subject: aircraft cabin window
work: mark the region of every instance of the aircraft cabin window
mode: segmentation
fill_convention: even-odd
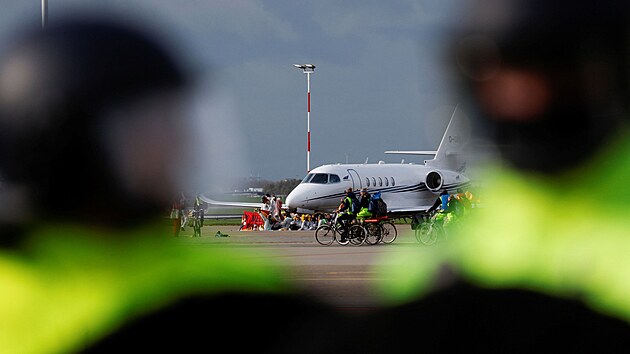
[[[377,178],[379,179],[379,186],[382,187],[383,186],[383,182],[381,177]]]
[[[388,185],[389,187],[389,181],[387,177],[384,178],[386,188]]]
[[[302,183],[308,183],[313,176],[315,174],[307,174],[303,179],[301,182]]]
[[[373,186],[376,187],[377,185],[376,180],[373,176],[372,178]]]
[[[339,176],[335,174],[330,174],[329,177],[329,183],[340,183],[341,181]]]
[[[366,182],[366,186],[369,187],[370,187],[370,179],[367,177],[365,178]]]
[[[390,177],[391,181],[391,185],[394,186],[395,186],[395,181],[393,177]]]
[[[316,175],[315,173],[312,179],[311,179],[309,183],[322,184],[327,184],[328,182],[328,174],[318,173]]]

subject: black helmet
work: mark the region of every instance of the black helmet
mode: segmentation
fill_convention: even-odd
[[[601,147],[628,120],[629,88],[628,54],[630,47],[629,2],[612,0],[562,2],[542,0],[478,0],[470,3],[464,20],[454,36],[452,57],[461,78],[460,86],[474,116],[480,117],[482,131],[489,132],[490,139],[495,141],[503,157],[517,167],[542,172],[553,172],[577,166]]]
[[[148,35],[128,25],[100,19],[62,20],[44,30],[28,33],[17,41],[0,57],[0,180],[9,185],[17,185],[27,190],[31,202],[32,212],[55,219],[89,217],[115,223],[136,220],[139,216],[154,215],[160,203],[151,197],[124,186],[107,153],[108,144],[103,138],[103,130],[112,113],[161,92],[176,91],[185,84],[184,73],[162,46]],[[134,120],[133,115],[127,115],[123,119]],[[166,191],[172,186],[164,185]]]

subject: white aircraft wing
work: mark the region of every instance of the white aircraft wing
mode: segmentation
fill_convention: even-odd
[[[392,150],[391,150],[383,152],[386,154],[393,154],[412,155],[436,155],[438,151],[410,151]]]
[[[247,202],[237,202],[221,201],[217,201],[207,197],[204,195],[200,195],[199,198],[204,202],[208,204],[215,205],[233,207],[254,208],[258,208],[258,209],[262,208],[264,204],[263,203]]]
[[[200,195],[199,198],[204,202],[208,204],[220,206],[235,207],[250,208],[254,208],[261,209],[264,205],[263,203],[249,202],[240,202],[220,201],[214,200],[205,196],[206,195]],[[283,204],[282,209],[285,210],[287,209],[287,206]]]

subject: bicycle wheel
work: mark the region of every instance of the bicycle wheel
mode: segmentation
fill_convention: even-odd
[[[367,223],[365,227],[366,231],[366,235],[365,242],[370,245],[374,245],[379,243],[381,240],[383,231],[382,230],[382,226],[378,224],[374,223]]]
[[[359,225],[352,225],[349,230],[348,233],[348,239],[351,244],[355,246],[361,245],[365,240],[367,233],[364,227],[363,227]]]
[[[335,230],[331,227],[327,225],[322,225],[316,229],[315,236],[316,241],[320,244],[326,246],[332,244],[335,239]]]
[[[437,241],[438,237],[438,231],[436,227],[430,222],[426,222],[421,225],[419,229],[415,231],[416,240],[420,243],[427,245],[432,245]]]
[[[381,225],[383,229],[381,241],[386,244],[390,244],[390,243],[394,242],[397,237],[397,230],[395,226],[391,221],[386,221],[388,222],[383,222]]]

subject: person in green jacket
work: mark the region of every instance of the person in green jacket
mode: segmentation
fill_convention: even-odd
[[[362,219],[367,219],[373,216],[372,212],[369,211],[369,205],[371,200],[371,196],[367,189],[368,188],[363,188],[360,193],[359,200],[359,211],[357,214],[357,218]]]
[[[630,132],[630,61],[630,9],[627,2],[605,1],[582,1],[567,3],[532,0],[484,0],[468,3],[455,30],[448,55],[458,82],[459,93],[476,130],[495,146],[499,157],[481,169],[476,179],[489,188],[478,192],[484,203],[460,222],[457,235],[435,247],[396,252],[395,259],[400,266],[381,279],[382,294],[396,305],[386,314],[377,314],[368,327],[380,323],[378,335],[402,337],[423,334],[417,345],[428,351],[461,352],[530,352],[553,349],[570,352],[618,351],[630,344]],[[376,334],[369,331],[364,345],[374,351],[402,349],[412,341],[388,343],[370,339]],[[397,330],[380,331],[391,326]]]
[[[0,218],[0,353],[182,352],[228,346],[232,351],[293,352],[300,331],[309,331],[305,324],[321,325],[326,309],[295,295],[277,268],[233,249],[198,249],[174,243],[167,219],[169,202],[178,192],[178,162],[184,154],[185,117],[182,107],[190,80],[164,44],[138,27],[107,19],[89,17],[56,21],[44,30],[26,32],[0,55],[0,168],[3,208],[13,210]],[[244,341],[240,332],[233,329],[246,326],[255,328]],[[280,325],[296,324],[278,333]]]

